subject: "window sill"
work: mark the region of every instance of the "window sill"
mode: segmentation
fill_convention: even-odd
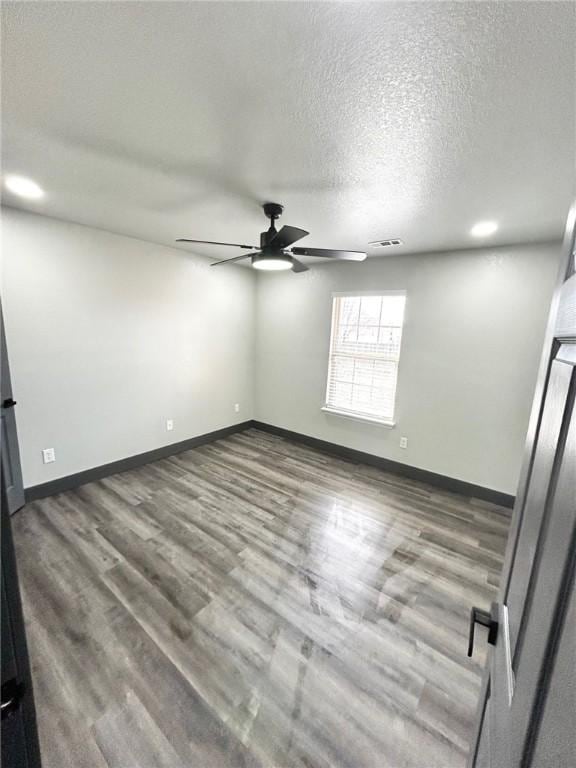
[[[329,414],[350,419],[353,420],[371,424],[386,428],[395,428],[396,422],[388,420],[383,420],[373,417],[350,413],[345,411],[338,410],[324,405],[321,410]]]

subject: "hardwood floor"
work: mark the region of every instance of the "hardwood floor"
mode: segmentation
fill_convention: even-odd
[[[466,659],[468,613],[471,605],[488,606],[496,591],[509,519],[498,508],[342,460],[253,429],[171,458],[30,504],[13,518],[45,768],[244,768],[251,765],[269,768],[457,768],[464,766],[479,688],[484,638],[480,636],[474,661]]]

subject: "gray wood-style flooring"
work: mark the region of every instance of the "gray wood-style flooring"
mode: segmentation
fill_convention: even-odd
[[[460,768],[465,762],[479,688],[485,640],[480,630],[473,662],[466,657],[468,613],[471,605],[487,607],[495,595],[509,518],[499,508],[342,460],[253,429],[194,450],[27,505],[13,520],[45,768],[337,768]]]

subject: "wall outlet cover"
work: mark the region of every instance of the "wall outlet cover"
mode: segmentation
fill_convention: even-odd
[[[234,410],[236,413],[240,412],[240,405],[241,404],[237,403],[235,404],[234,405]]]
[[[55,462],[55,452],[54,448],[47,448],[42,450],[43,460],[44,464]]]
[[[166,422],[166,427],[167,431],[172,431],[174,427],[174,422],[172,419],[168,419]]]
[[[400,448],[405,449],[408,447],[408,441],[407,437],[401,437],[400,440]]]

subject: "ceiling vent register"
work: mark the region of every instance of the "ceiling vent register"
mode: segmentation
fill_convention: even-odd
[[[378,241],[369,242],[369,246],[378,248],[382,247],[399,246],[403,244],[403,240],[396,238],[389,239]]]

